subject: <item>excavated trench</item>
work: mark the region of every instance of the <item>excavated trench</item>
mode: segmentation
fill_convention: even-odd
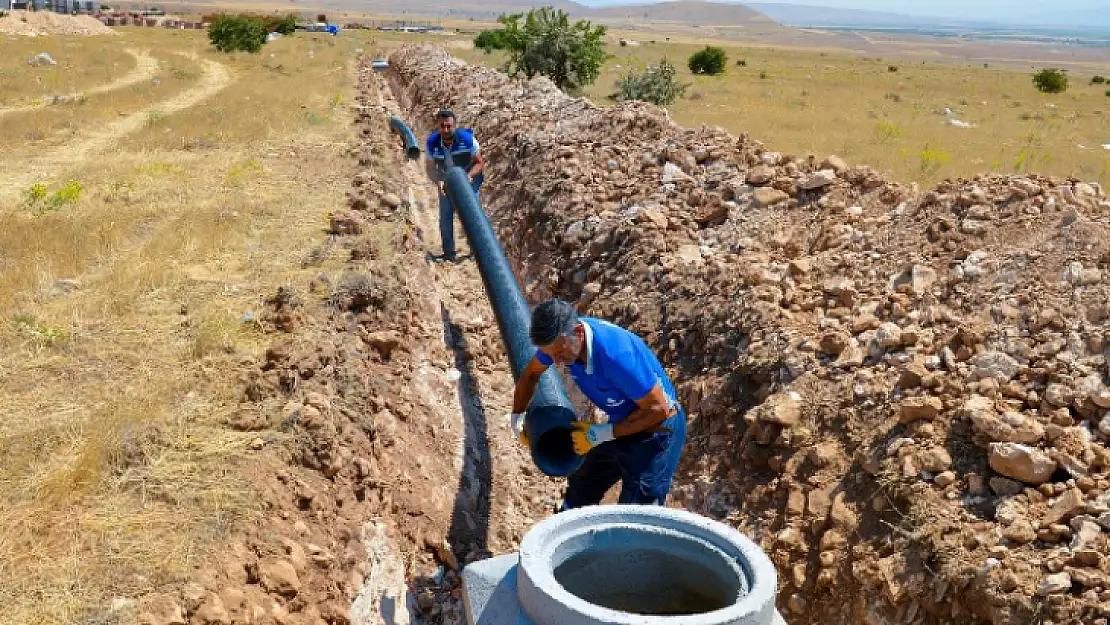
[[[280,462],[259,486],[276,511],[232,556],[225,578],[269,593],[278,622],[454,625],[464,622],[459,570],[468,562],[515,551],[531,525],[553,513],[561,484],[540,474],[506,425],[514,383],[475,262],[430,263],[439,252],[436,195],[419,162],[408,161],[387,120],[398,115],[423,136],[435,110],[448,105],[477,133],[490,166],[481,198],[530,303],[555,294],[642,335],[672,373],[692,422],[671,504],[734,525],[768,552],[778,571],[778,607],[790,623],[1040,625],[1080,622],[1105,625],[1110,615],[1110,561],[1099,515],[1110,514],[1110,425],[1104,434],[1110,289],[1100,278],[1110,272],[1110,204],[1096,187],[1033,177],[976,179],[923,192],[831,157],[824,162],[771,152],[758,142],[713,128],[679,129],[657,108],[632,102],[603,109],[561,93],[545,80],[514,82],[491,70],[470,67],[433,46],[407,46],[392,55],[385,78],[361,63],[355,174],[347,208],[331,214],[328,242],[304,261],[321,269],[303,296],[290,288],[269,299],[261,323],[284,332],[245,380],[246,405],[236,427],[271,429]],[[213,598],[184,597],[187,614],[205,613]],[[1038,462],[1044,476],[1022,474],[1022,457]],[[466,240],[457,226],[456,239],[465,260]],[[589,406],[568,387],[579,410]]]
[[[1094,281],[1110,268],[1110,249],[1092,233],[1105,226],[1110,205],[1096,186],[1032,177],[986,177],[942,185],[927,192],[887,180],[867,167],[772,152],[746,135],[736,139],[720,128],[678,128],[656,107],[632,102],[604,108],[565,95],[543,78],[522,83],[465,63],[432,46],[406,46],[391,56],[388,78],[406,121],[423,136],[436,109],[449,105],[480,139],[488,162],[483,203],[530,302],[556,295],[641,334],[672,372],[692,421],[672,504],[733,524],[761,544],[780,571],[779,606],[789,622],[1030,624],[1105,621],[1110,615],[1110,563],[1097,552],[1108,544],[1093,520],[1110,507],[1110,457],[1096,427],[1106,400],[1105,286]],[[1060,468],[1042,484],[993,457],[1016,439],[1044,447]],[[1098,340],[1054,338],[1073,355],[1062,365],[1046,350],[1029,369],[997,370],[1023,354],[1013,337],[1034,337],[1046,327]],[[1046,383],[1060,380],[1073,386],[1082,375],[1086,385],[1045,402]],[[1051,293],[1055,308],[1037,314],[1039,293]],[[1001,288],[984,288],[978,278],[990,269]],[[1004,410],[1011,430],[993,426]],[[1059,289],[1061,270],[1075,288]],[[1020,274],[1029,284],[998,282]],[[1064,228],[1064,240],[1047,235]]]

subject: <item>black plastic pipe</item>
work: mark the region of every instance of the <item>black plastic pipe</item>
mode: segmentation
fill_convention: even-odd
[[[460,167],[449,167],[445,175],[445,191],[460,218],[490,301],[510,363],[515,381],[519,379],[535,351],[529,336],[531,313],[500,244],[470,184],[467,174]],[[576,417],[557,372],[549,369],[541,378],[525,417],[524,430],[528,438],[533,461],[542,472],[550,476],[567,476],[581,465],[583,458],[574,453],[570,434]]]
[[[400,135],[404,144],[405,154],[409,160],[418,160],[421,154],[421,150],[414,134],[403,121],[395,117],[390,117],[390,125],[393,130]]]

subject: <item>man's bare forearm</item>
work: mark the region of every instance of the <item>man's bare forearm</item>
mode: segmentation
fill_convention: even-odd
[[[514,390],[513,406],[512,413],[522,413],[526,411],[538,385],[539,378],[531,375],[524,375]]]
[[[642,408],[634,412],[624,420],[619,423],[613,425],[613,436],[620,437],[635,434],[652,428],[659,425],[668,418],[669,414],[665,408],[661,409],[653,407],[649,409]]]

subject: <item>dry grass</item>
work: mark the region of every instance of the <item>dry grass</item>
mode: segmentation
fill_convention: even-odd
[[[357,42],[341,39],[332,47],[301,36],[284,39],[281,54],[233,58],[207,53],[203,34],[134,29],[124,39],[173,59],[178,51],[197,52],[231,66],[236,80],[211,101],[222,113],[209,116],[204,105],[166,117],[121,141],[110,159],[95,159],[44,182],[48,199],[70,179],[81,182],[77,198],[35,211],[23,204],[0,206],[6,226],[0,232],[0,444],[0,573],[7,582],[0,585],[0,624],[124,623],[130,599],[181,581],[240,519],[256,513],[245,454],[253,435],[229,431],[222,423],[236,408],[241,392],[236,375],[244,361],[271,340],[241,318],[281,284],[305,280],[321,268],[300,269],[301,261],[318,240],[327,211],[341,204],[348,181],[343,146],[349,135],[349,113],[340,107],[319,107],[319,119],[307,120],[299,104],[351,100],[353,83],[346,71]],[[260,64],[283,55],[303,60],[276,80]],[[0,150],[0,168],[19,167],[21,155]],[[128,103],[135,110],[165,98],[160,94]],[[212,137],[219,140],[198,148],[189,137]],[[75,39],[74,45],[97,45],[95,38]],[[341,260],[324,257],[323,268]]]
[[[617,78],[630,68],[640,68],[665,56],[679,67],[682,81],[692,83],[686,97],[668,108],[673,119],[681,125],[717,124],[736,134],[747,132],[773,149],[799,155],[839,155],[853,163],[869,164],[901,180],[931,183],[947,177],[967,177],[986,172],[1033,172],[1110,183],[1110,152],[1100,146],[1110,141],[1110,101],[1104,85],[1088,85],[1091,75],[1072,71],[1070,91],[1060,95],[1044,95],[1033,89],[1032,70],[997,69],[960,65],[857,58],[835,53],[724,45],[730,57],[726,74],[719,77],[691,76],[685,61],[700,46],[659,41],[634,47],[609,47],[615,57],[585,94],[598,104],[607,104]],[[496,66],[500,57],[475,50],[459,50],[453,52],[469,60]],[[945,108],[951,108],[954,118],[976,125],[972,129],[945,125]],[[734,65],[744,59],[746,67]]]
[[[200,75],[200,68],[194,61],[173,51],[171,42],[151,42],[159,45],[145,51],[159,61],[159,67],[153,79],[115,90],[89,95],[78,100],[31,110],[12,112],[0,118],[0,150],[11,153],[12,158],[25,158],[63,145],[79,135],[84,128],[113,121],[121,116],[133,113],[168,99],[195,84]],[[155,113],[148,120],[151,127],[157,127],[162,120]],[[104,82],[120,77],[116,75]]]
[[[135,66],[135,59],[124,50],[128,46],[117,37],[5,37],[2,42],[4,54],[0,55],[0,108],[32,103],[46,96],[78,93],[108,82],[129,71]],[[39,52],[47,52],[58,64],[32,68],[27,62]]]

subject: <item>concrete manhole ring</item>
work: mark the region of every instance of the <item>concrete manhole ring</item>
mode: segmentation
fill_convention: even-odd
[[[727,525],[684,511],[652,506],[591,506],[554,515],[534,526],[521,543],[517,590],[524,613],[538,625],[572,623],[584,625],[770,625],[779,621],[775,610],[776,572],[769,558],[755,543]]]

